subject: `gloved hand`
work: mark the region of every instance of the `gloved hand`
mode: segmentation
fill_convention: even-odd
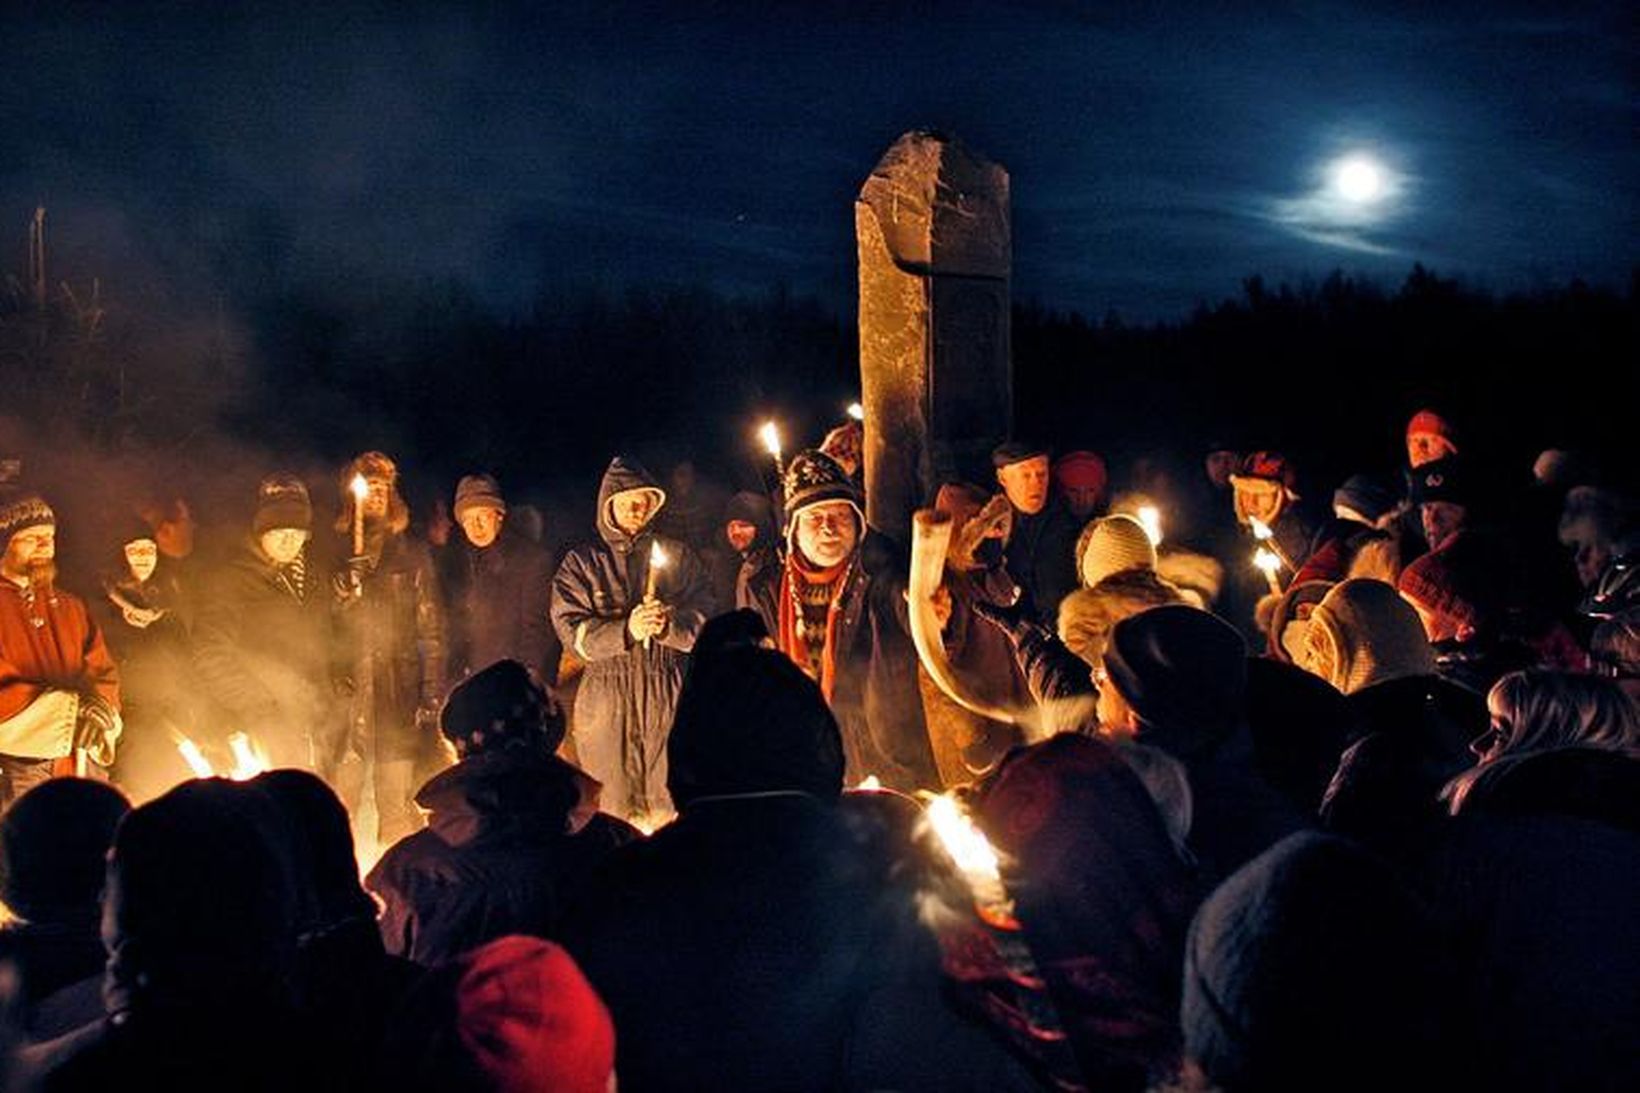
[[[84,750],[89,760],[103,767],[111,767],[114,761],[115,747],[121,728],[121,721],[117,710],[106,699],[96,694],[82,696],[75,728],[74,746],[78,750]]]
[[[1000,629],[1016,646],[1028,638],[1041,632],[1043,628],[1035,618],[1025,598],[1020,596],[1012,605],[1004,605],[978,599],[971,604],[974,614]]]
[[[340,600],[353,600],[360,597],[365,579],[374,568],[372,558],[368,555],[355,555],[346,559],[342,567],[333,575],[333,589]]]

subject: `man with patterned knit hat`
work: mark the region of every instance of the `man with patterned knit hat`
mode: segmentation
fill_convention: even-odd
[[[769,570],[758,588],[742,588],[741,606],[758,610],[778,649],[818,683],[841,727],[850,784],[875,774],[886,787],[908,790],[940,787],[920,702],[916,653],[910,638],[905,597],[907,566],[888,541],[867,528],[860,493],[842,466],[821,451],[804,451],[791,460],[785,479],[787,556],[784,565]]]
[[[77,752],[99,767],[111,766],[121,729],[117,668],[83,600],[55,586],[55,546],[56,516],[40,495],[18,488],[0,488],[0,669],[0,808],[55,773],[75,773]]]

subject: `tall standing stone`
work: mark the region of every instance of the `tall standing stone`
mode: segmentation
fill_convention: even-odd
[[[859,327],[863,402],[866,412],[864,458],[869,521],[875,526],[908,542],[912,514],[943,481],[959,478],[990,485],[989,451],[1008,436],[1011,426],[1010,288],[1011,252],[1008,172],[943,135],[916,131],[905,134],[886,152],[862,188],[855,207],[860,282]]]

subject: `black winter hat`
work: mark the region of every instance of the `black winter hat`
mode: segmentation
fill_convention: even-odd
[[[471,751],[488,750],[515,745],[537,745],[553,752],[562,743],[566,728],[563,712],[549,692],[519,661],[509,659],[498,661],[464,680],[451,691],[441,711],[440,726],[443,736]]]
[[[1103,663],[1108,679],[1144,725],[1139,742],[1151,742],[1176,755],[1214,744],[1243,717],[1247,675],[1245,642],[1232,626],[1210,613],[1181,603],[1154,607],[1119,622],[1112,628]]]
[[[253,520],[253,532],[259,536],[274,529],[297,529],[309,531],[312,525],[312,506],[308,491],[301,479],[293,475],[279,474],[264,478],[258,488],[257,508]]]
[[[1371,521],[1376,521],[1392,512],[1402,499],[1401,491],[1389,480],[1377,475],[1367,474],[1356,474],[1347,479],[1334,491],[1333,504],[1346,507]]]
[[[997,446],[992,453],[992,467],[999,469],[1003,467],[1035,458],[1049,456],[1050,450],[1046,446],[1023,440],[1011,440]]]
[[[34,922],[50,922],[68,914],[94,912],[103,885],[106,856],[119,821],[132,808],[120,791],[103,782],[78,778],[54,778],[33,788],[16,800],[0,819],[0,899],[19,917]]]
[[[1409,499],[1415,504],[1430,502],[1448,502],[1461,505],[1473,504],[1475,498],[1468,468],[1457,456],[1447,456],[1408,470]]]
[[[714,637],[707,650],[697,652],[680,696],[668,744],[668,789],[680,810],[702,797],[776,791],[805,792],[823,800],[835,800],[843,790],[844,758],[838,725],[817,685],[781,653]]]

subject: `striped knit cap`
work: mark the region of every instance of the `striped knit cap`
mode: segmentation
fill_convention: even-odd
[[[26,528],[37,526],[55,526],[56,518],[52,509],[39,494],[32,491],[17,489],[0,489],[0,550],[8,545],[13,535]]]

